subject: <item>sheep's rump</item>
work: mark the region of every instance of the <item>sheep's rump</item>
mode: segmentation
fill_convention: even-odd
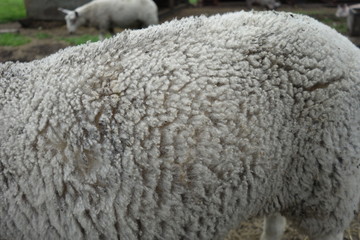
[[[141,30],[124,32],[106,41],[69,48],[42,60],[25,64],[9,63],[0,65],[0,238],[15,239],[181,239],[211,239],[219,237],[241,220],[278,211],[289,217],[301,217],[297,222],[300,227],[311,232],[304,219],[315,219],[311,223],[314,229],[324,221],[333,229],[340,229],[349,222],[359,198],[359,97],[360,63],[359,50],[337,32],[307,17],[277,12],[255,13],[238,12],[221,16],[190,18],[171,22]]]

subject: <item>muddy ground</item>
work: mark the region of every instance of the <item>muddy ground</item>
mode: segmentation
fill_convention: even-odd
[[[32,28],[22,28],[19,23],[0,24],[0,29],[17,29],[23,35],[27,36],[32,39],[31,43],[17,47],[0,47],[0,62],[11,61],[18,61],[25,62],[42,58],[46,56],[70,45],[70,43],[60,39],[69,36],[63,23],[51,22],[32,23]],[[215,7],[204,7],[200,8],[188,7],[179,9],[173,13],[161,18],[162,22],[170,20],[174,18],[180,18],[186,16],[203,14],[208,15],[232,11],[236,11],[246,9],[243,5],[230,5],[228,4]],[[244,223],[230,231],[225,240],[256,240],[260,238],[262,223],[262,219],[257,218]],[[360,215],[352,222],[351,226],[345,233],[344,239],[349,240],[360,240]],[[335,14],[335,8],[319,5],[306,5],[293,7],[287,6],[280,8],[280,10],[290,11],[296,9],[323,8],[322,12],[331,15]],[[306,236],[299,233],[289,226],[285,233],[284,240],[309,240]],[[95,29],[81,28],[77,35],[88,34],[98,35]],[[39,39],[39,34],[45,34],[51,37],[43,39]],[[352,39],[356,45],[360,43],[359,39]],[[122,29],[117,29],[118,33]]]

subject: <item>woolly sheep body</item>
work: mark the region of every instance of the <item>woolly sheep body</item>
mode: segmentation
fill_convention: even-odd
[[[308,17],[290,14],[270,12],[240,12],[219,16],[182,19],[136,31],[126,31],[106,41],[66,49],[42,60],[29,63],[6,63],[0,65],[0,168],[0,239],[220,239],[230,229],[240,222],[255,216],[268,216],[280,212],[313,239],[336,239],[348,225],[358,207],[360,187],[359,135],[360,63],[359,50],[344,37],[328,27]]]
[[[156,5],[153,0],[94,0],[84,5],[79,7],[72,11],[60,8],[59,10],[67,14],[65,18],[69,32],[75,32],[79,26],[88,25],[98,28],[102,37],[107,30],[113,33],[113,28],[116,27],[126,28],[133,27],[146,27],[152,25],[158,24],[158,10]]]

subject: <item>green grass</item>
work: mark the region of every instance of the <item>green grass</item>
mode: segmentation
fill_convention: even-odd
[[[0,0],[0,23],[3,23],[16,20],[21,19],[26,17],[26,12],[24,2],[23,0]]]
[[[83,44],[90,41],[91,42],[95,42],[99,40],[98,36],[90,35],[82,35],[80,36],[67,37],[61,38],[59,39],[67,42],[73,45],[78,45]]]
[[[39,39],[49,39],[53,37],[49,34],[40,32],[36,34],[36,38]]]
[[[329,16],[323,15],[325,16],[314,16],[314,18],[331,27],[338,31],[340,33],[346,35],[348,31],[347,28],[346,18],[337,18],[333,16]]]
[[[99,41],[99,39],[98,35],[90,35],[87,34],[83,35],[75,36],[59,38],[59,40],[62,40],[67,42],[71,44],[72,45],[78,45],[83,44],[89,42],[94,42]],[[105,38],[109,38],[113,35],[109,34],[107,34],[106,33]]]
[[[0,46],[18,46],[31,42],[31,39],[26,37],[19,34],[13,33],[2,33],[4,34],[0,34]]]
[[[295,9],[290,8],[286,10],[293,12],[294,13],[306,15],[312,16],[316,15],[320,15],[335,14],[335,12],[333,13],[326,8],[318,9],[299,9],[293,8]]]

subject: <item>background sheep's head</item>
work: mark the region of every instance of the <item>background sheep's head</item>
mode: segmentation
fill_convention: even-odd
[[[339,5],[337,6],[336,17],[347,17],[349,14],[350,9],[348,5],[346,4],[342,4],[344,5]]]
[[[74,11],[61,8],[58,9],[58,10],[66,14],[65,16],[65,20],[66,22],[67,28],[70,34],[75,33],[78,27],[83,24],[82,19],[79,14],[76,10]]]

